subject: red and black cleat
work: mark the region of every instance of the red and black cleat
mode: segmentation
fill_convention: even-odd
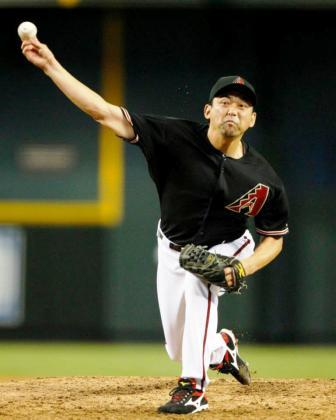
[[[184,414],[189,414],[197,412],[208,409],[208,403],[204,392],[196,389],[196,383],[195,379],[191,378],[179,378],[178,385],[170,391],[171,400],[162,406],[158,408],[158,411],[163,413]]]
[[[224,374],[230,374],[239,382],[244,385],[250,385],[251,381],[251,376],[248,368],[248,364],[239,356],[238,351],[238,341],[231,330],[223,329],[220,332],[220,333],[227,346],[227,350],[221,363],[214,365],[215,364],[210,365],[210,368]]]

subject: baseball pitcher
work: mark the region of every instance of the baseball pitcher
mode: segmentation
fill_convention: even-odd
[[[22,52],[29,61],[41,69],[72,102],[99,123],[111,129],[121,138],[141,150],[147,161],[150,175],[156,186],[160,201],[161,215],[157,230],[158,250],[157,293],[167,352],[170,358],[181,362],[181,374],[168,402],[159,407],[160,412],[178,414],[194,413],[209,408],[205,391],[209,383],[208,372],[209,368],[225,374],[230,374],[244,385],[250,385],[251,378],[247,364],[238,353],[237,339],[232,331],[224,328],[218,331],[217,320],[218,300],[231,293],[239,293],[247,287],[246,279],[276,258],[283,248],[283,237],[288,231],[288,205],[283,183],[267,161],[244,139],[245,132],[254,127],[256,120],[256,92],[250,82],[239,76],[224,76],[215,82],[204,102],[204,122],[199,122],[156,115],[142,115],[108,102],[72,76],[58,61],[48,47],[35,37],[22,41]],[[247,226],[248,218],[253,219],[260,240],[256,246]]]

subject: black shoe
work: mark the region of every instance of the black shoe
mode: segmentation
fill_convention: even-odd
[[[238,341],[231,330],[223,329],[219,332],[222,335],[223,339],[227,345],[228,349],[224,356],[223,360],[220,364],[214,365],[210,365],[210,368],[224,374],[232,374],[237,381],[244,385],[250,385],[251,381],[251,376],[248,368],[248,364],[239,356],[238,351]]]
[[[173,398],[164,405],[158,408],[159,412],[167,413],[180,414],[188,414],[197,412],[208,409],[208,403],[204,392],[196,389],[196,383],[195,379],[191,378],[180,378],[178,382],[178,386],[171,390],[169,395]]]

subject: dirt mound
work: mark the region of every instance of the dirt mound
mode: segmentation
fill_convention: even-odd
[[[8,379],[0,381],[0,418],[69,419],[81,418],[90,419],[144,419],[161,418],[182,419],[179,415],[157,414],[157,407],[168,400],[168,391],[176,385],[176,378],[136,377],[60,377],[54,378]],[[273,380],[255,379],[251,386],[243,386],[232,379],[226,377],[213,380],[208,390],[209,410],[196,415],[197,419],[231,419],[235,418],[244,419],[308,419],[312,418],[329,419],[336,419],[336,380],[303,379],[299,380]]]

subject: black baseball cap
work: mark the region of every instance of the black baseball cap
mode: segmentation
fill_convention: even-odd
[[[216,82],[211,89],[209,96],[209,102],[211,102],[214,97],[219,96],[227,91],[234,90],[243,94],[246,98],[250,100],[253,106],[257,105],[256,104],[256,95],[255,90],[251,83],[250,83],[245,79],[240,76],[227,76],[219,78]]]

